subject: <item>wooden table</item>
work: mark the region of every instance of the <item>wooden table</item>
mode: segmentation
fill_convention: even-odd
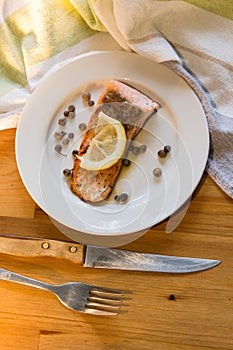
[[[133,291],[128,302],[127,312],[115,317],[100,317],[77,313],[67,309],[51,294],[40,290],[0,280],[0,349],[20,350],[63,350],[81,349],[96,350],[125,350],[132,349],[144,350],[148,349],[167,350],[215,349],[220,350],[233,349],[233,212],[232,200],[219,189],[210,177],[205,174],[194,194],[186,215],[177,228],[170,234],[166,233],[167,220],[154,227],[141,238],[123,248],[153,253],[218,259],[222,260],[222,264],[212,269],[201,272],[183,275],[104,270],[79,267],[70,262],[53,258],[22,258],[0,254],[1,262],[0,266],[21,274],[55,284],[71,281],[81,281],[111,287],[119,287]],[[21,181],[16,167],[14,148],[15,129],[0,131],[0,233],[67,240],[52,223],[46,214],[31,200]],[[172,301],[170,295],[175,295]]]

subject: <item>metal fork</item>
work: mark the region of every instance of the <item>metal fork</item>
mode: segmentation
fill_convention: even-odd
[[[119,314],[124,293],[118,290],[106,288],[99,287],[92,285],[83,283],[75,282],[68,283],[60,285],[53,285],[20,275],[4,269],[0,267],[0,280],[5,280],[22,284],[34,287],[52,292],[65,306],[73,310],[85,313],[91,314],[108,316],[115,315]]]

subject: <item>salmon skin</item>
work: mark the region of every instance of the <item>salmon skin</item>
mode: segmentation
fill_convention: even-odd
[[[111,80],[99,97],[97,104],[92,114],[88,123],[87,128],[79,148],[77,156],[74,161],[70,185],[70,190],[83,201],[95,203],[105,200],[111,193],[122,166],[122,159],[120,159],[114,164],[108,168],[103,170],[87,170],[80,167],[80,157],[84,156],[89,146],[90,142],[95,135],[95,131],[98,120],[98,114],[102,111],[110,117],[120,121],[124,127],[129,146],[129,141],[134,139],[150,116],[161,106],[158,103],[133,87],[118,80]],[[126,155],[128,146],[126,145],[125,155]]]

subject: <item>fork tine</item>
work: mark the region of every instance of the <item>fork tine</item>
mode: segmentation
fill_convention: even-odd
[[[122,302],[122,300],[118,298],[113,298],[115,299],[110,298],[106,298],[98,297],[94,295],[93,296],[91,295],[88,299],[88,301],[93,302],[97,302],[105,304],[112,304],[110,305],[121,304]]]
[[[86,305],[86,307],[90,309],[94,309],[99,310],[103,312],[109,312],[113,313],[118,314],[119,310],[120,310],[120,306],[108,304],[104,304],[97,302],[88,302]]]
[[[113,316],[118,315],[118,312],[108,311],[98,309],[90,308],[86,307],[84,311],[84,313],[96,315],[105,316]]]
[[[93,288],[91,288],[90,292],[93,293],[103,293],[107,295],[108,294],[110,295],[123,296],[123,291],[115,289],[106,288],[98,287],[93,286]]]
[[[120,305],[122,301],[123,292],[119,290],[99,287],[92,286],[94,287],[89,290],[89,296],[87,300],[88,300],[85,311],[87,313],[98,315],[117,315],[120,311]]]
[[[92,289],[94,290],[90,290],[89,294],[94,297],[107,299],[114,300],[122,300],[123,294],[124,293],[118,292],[118,293],[110,291],[112,292],[109,292],[103,291]]]
[[[98,308],[106,310],[111,310],[111,309],[116,311],[120,309],[120,306],[118,305],[107,304],[96,301],[97,302],[89,302],[85,305],[88,307],[94,308]]]

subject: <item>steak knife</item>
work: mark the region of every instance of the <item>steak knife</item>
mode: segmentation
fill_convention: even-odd
[[[14,235],[0,235],[0,253],[24,257],[53,257],[65,259],[86,267],[125,270],[154,272],[177,273],[188,273],[200,271],[212,268],[221,263],[221,260],[199,259],[201,258],[180,257],[152,254],[130,251],[128,250],[116,249],[84,245],[77,243],[41,238],[36,238]]]

